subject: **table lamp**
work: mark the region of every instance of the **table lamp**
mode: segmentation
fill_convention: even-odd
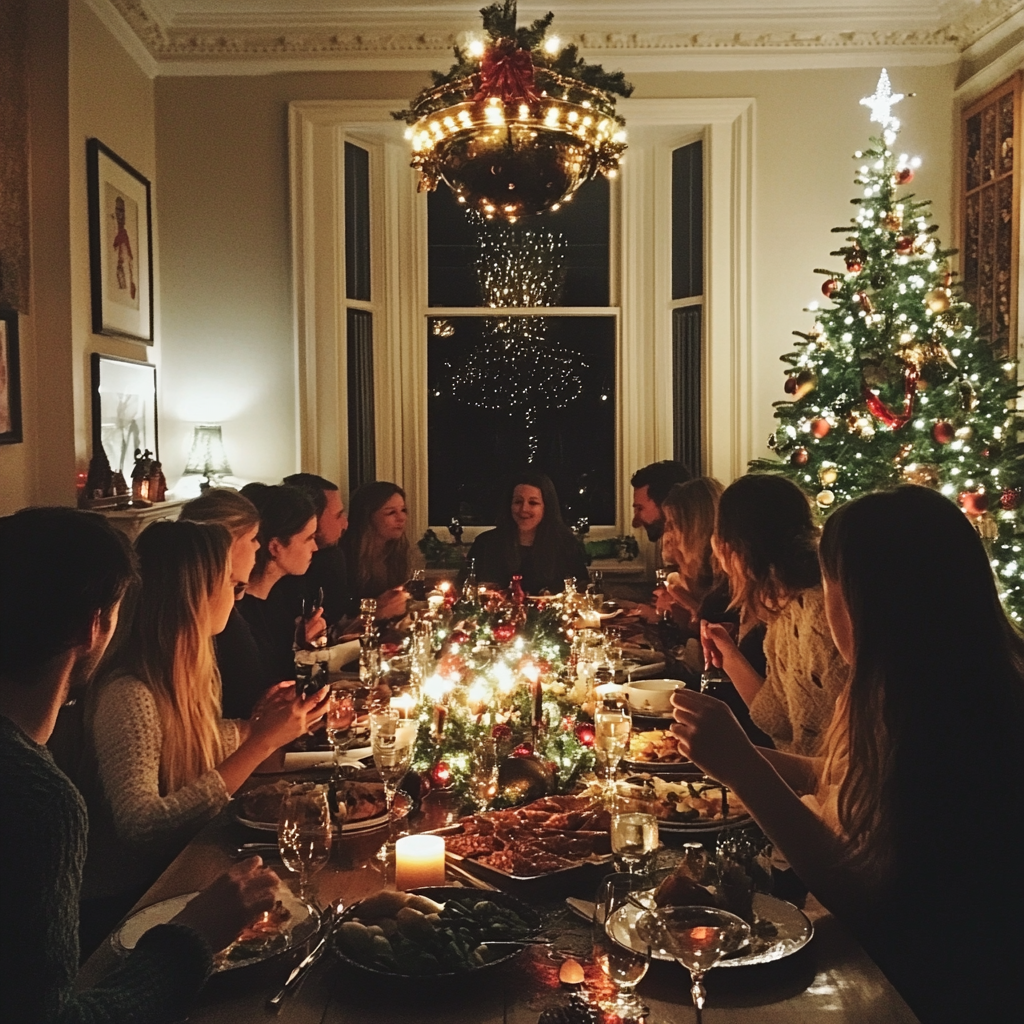
[[[203,474],[206,478],[200,485],[200,490],[204,491],[212,485],[214,476],[230,475],[232,471],[227,459],[222,437],[222,426],[217,424],[195,425],[191,449],[183,474]]]

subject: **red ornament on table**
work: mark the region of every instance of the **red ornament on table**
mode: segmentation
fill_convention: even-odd
[[[534,751],[533,744],[528,742],[524,742],[515,748],[512,752],[512,756],[520,758],[531,757]]]
[[[800,466],[806,465],[809,459],[809,451],[805,448],[801,447],[794,450],[790,457],[790,460],[793,465]]]
[[[907,167],[898,169],[895,175],[895,180],[898,185],[905,185],[911,182],[914,176],[913,168]]]
[[[503,643],[512,639],[516,633],[516,626],[512,623],[503,623],[493,627],[492,632],[495,639]]]
[[[451,772],[449,767],[446,762],[441,761],[434,765],[430,773],[431,783],[439,788],[445,788],[451,783]]]
[[[821,287],[822,292],[826,298],[831,298],[840,288],[840,282],[834,278],[829,278],[824,281]]]
[[[1019,507],[1021,499],[1021,494],[1020,490],[1009,488],[1000,493],[1000,505],[1004,510],[1011,511],[1015,510]]]
[[[512,731],[511,727],[504,723],[499,723],[494,726],[492,730],[492,738],[499,742],[506,741],[512,738]]]
[[[594,726],[586,722],[582,722],[577,724],[574,731],[577,739],[584,747],[593,747],[596,735]]]
[[[964,511],[970,516],[980,516],[987,512],[989,507],[989,494],[981,492],[970,492],[964,491],[959,496],[959,502]]]
[[[951,443],[955,436],[955,429],[952,424],[946,421],[939,421],[932,427],[932,434],[933,438],[937,443],[945,445]]]
[[[810,428],[813,435],[818,439],[822,439],[829,433],[831,426],[827,419],[820,417],[811,421]]]

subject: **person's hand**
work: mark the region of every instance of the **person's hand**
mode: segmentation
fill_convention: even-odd
[[[267,689],[255,704],[250,718],[254,720],[264,715],[271,707],[278,706],[289,703],[294,699],[295,689],[295,680],[288,680],[276,684]]]
[[[702,619],[700,632],[703,651],[706,665],[710,664],[723,669],[724,661],[739,652],[730,631],[720,623],[713,623]]]
[[[401,586],[386,591],[378,597],[376,616],[381,619],[390,619],[404,615],[409,598],[409,594]]]
[[[724,702],[695,690],[677,689],[671,696],[674,723],[669,730],[676,738],[681,752],[709,775],[731,788],[752,754],[756,755],[756,751],[729,707]]]
[[[259,916],[274,907],[280,880],[275,873],[264,866],[260,857],[254,856],[233,866],[193,899],[170,922],[187,926],[200,934],[208,943],[212,951],[217,952],[229,945],[239,933]]]
[[[331,689],[328,685],[304,699],[295,695],[295,683],[280,683],[267,694],[274,693],[274,698],[266,702],[250,719],[250,735],[272,749],[277,749],[310,731],[326,714]]]
[[[304,627],[305,636],[307,643],[311,643],[319,638],[327,631],[327,627],[322,608],[318,608],[316,612],[312,617],[305,620]]]

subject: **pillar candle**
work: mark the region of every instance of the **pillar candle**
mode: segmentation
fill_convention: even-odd
[[[396,862],[395,885],[397,890],[407,890],[427,886],[441,886],[445,884],[445,843],[443,837],[430,835],[410,835],[398,839],[396,843]]]

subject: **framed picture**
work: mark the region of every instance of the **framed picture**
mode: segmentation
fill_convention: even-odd
[[[102,449],[106,453],[111,469],[122,473],[126,480],[130,479],[136,449],[149,450],[159,459],[158,446],[156,396],[156,367],[148,363],[111,357],[95,353],[92,357],[92,426],[93,454]]]
[[[0,444],[14,444],[23,442],[21,412],[18,317],[18,313],[13,310],[0,310]]]
[[[87,141],[87,163],[93,332],[131,338],[153,344],[153,281],[150,182],[95,138]]]

